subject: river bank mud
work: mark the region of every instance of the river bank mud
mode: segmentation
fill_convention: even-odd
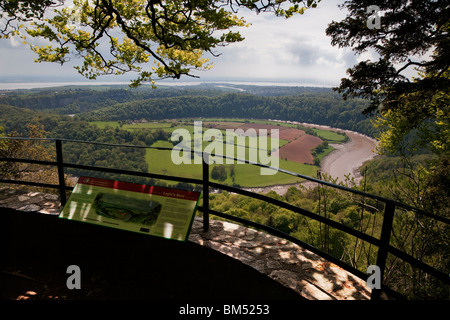
[[[336,149],[322,159],[321,166],[321,172],[325,173],[334,178],[339,182],[345,182],[347,176],[354,178],[355,183],[359,183],[362,178],[360,170],[361,166],[367,161],[373,159],[376,155],[375,151],[376,145],[376,140],[357,132],[318,125],[295,122],[288,123],[299,124],[307,127],[323,129],[339,132],[345,132],[349,138],[348,142],[341,144],[329,144]],[[267,187],[249,188],[244,188],[245,190],[266,193],[272,190],[281,195],[285,194],[291,186],[301,186],[298,184],[290,185],[276,185]],[[300,185],[308,188],[317,186],[317,183],[306,181]]]

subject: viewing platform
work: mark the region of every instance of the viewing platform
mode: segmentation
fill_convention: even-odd
[[[156,241],[151,245],[169,246],[177,252],[183,248],[192,250],[192,257],[187,253],[180,253],[186,261],[179,268],[187,267],[192,273],[190,280],[180,280],[179,286],[198,286],[205,296],[193,294],[195,288],[179,292],[180,296],[185,293],[191,295],[184,297],[191,299],[208,297],[213,292],[213,297],[217,297],[214,286],[220,290],[220,283],[227,283],[230,287],[220,293],[219,298],[235,299],[244,294],[246,298],[261,298],[261,296],[250,296],[260,291],[265,299],[334,300],[370,300],[371,290],[363,280],[296,244],[269,234],[228,222],[211,219],[208,232],[204,232],[201,219],[196,217],[187,243],[144,236],[149,241]],[[59,214],[61,208],[58,195],[24,191],[19,189],[0,188],[0,210],[14,210],[25,213],[30,217],[34,212],[53,216]],[[139,234],[74,222],[74,225],[91,231],[95,228],[106,237],[120,236],[133,241]],[[205,287],[208,283],[208,273],[205,279],[200,279],[199,270],[192,271],[200,263],[194,259],[200,259],[212,265],[205,264],[198,267],[210,273],[213,267],[222,264],[222,270],[217,270],[214,275],[209,274],[210,277],[222,277],[221,281],[211,278],[210,288]],[[89,298],[105,299],[101,289],[91,289]],[[235,291],[230,289],[240,281],[251,281],[247,284],[255,288],[234,287]],[[108,245],[106,239],[96,239],[99,250]],[[26,294],[29,290],[22,293],[17,292],[16,299],[25,299],[34,297]],[[170,294],[161,289],[158,298],[168,298]],[[59,245],[51,250],[64,250],[64,247]],[[147,292],[141,297],[148,298],[153,296]],[[70,232],[81,232],[70,226]],[[128,274],[127,279],[140,280]],[[67,228],[68,221],[63,221],[64,225],[62,229]],[[141,254],[151,256],[152,252],[148,251]],[[133,243],[126,243],[122,246],[133,246]],[[140,291],[132,293],[138,298]],[[61,254],[63,262],[67,254]],[[31,226],[26,226],[25,230],[31,230]],[[161,275],[168,276],[163,269]],[[92,267],[81,265],[82,269]],[[71,263],[77,263],[77,259],[73,259]],[[66,247],[67,252],[74,248]],[[253,281],[249,275],[256,276]],[[181,289],[173,288],[174,292]],[[232,268],[237,268],[234,274]],[[113,282],[107,285],[113,287]],[[185,269],[180,272],[189,272]],[[20,276],[29,277],[25,274]],[[174,271],[170,269],[167,273]]]

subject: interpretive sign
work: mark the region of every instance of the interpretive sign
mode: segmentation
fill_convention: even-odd
[[[200,192],[161,187],[89,177],[80,177],[67,202],[59,215],[62,218],[90,223],[172,239],[186,241],[190,231],[200,195]]]

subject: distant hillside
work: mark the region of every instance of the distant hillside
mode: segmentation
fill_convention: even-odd
[[[157,89],[143,88],[136,90],[131,90],[126,86],[91,86],[87,87],[79,86],[66,86],[62,87],[24,90],[14,90],[0,96],[0,104],[2,104],[42,111],[49,113],[62,114],[72,114],[81,113],[120,103],[145,99],[167,97],[185,95],[189,95],[190,92],[181,88],[166,88],[162,87]],[[201,94],[206,95],[209,93],[202,89]]]
[[[44,122],[49,125],[58,121],[61,120],[59,116],[56,116],[39,111],[32,110],[27,108],[21,108],[8,105],[0,104],[0,126],[2,126],[9,132],[15,131],[20,133],[23,131],[25,124],[29,122],[35,118],[38,118]]]
[[[361,112],[366,106],[366,102],[362,100],[343,101],[341,97],[329,88],[258,86],[216,85],[208,84],[206,85],[179,87],[160,87],[153,89],[144,86],[136,90],[128,90],[126,86],[71,87],[65,87],[35,90],[18,90],[9,92],[0,96],[0,104],[23,108],[27,108],[26,115],[20,115],[10,109],[4,112],[12,113],[10,120],[20,120],[29,115],[31,110],[49,115],[75,115],[75,119],[94,121],[109,121],[143,119],[156,120],[174,118],[209,117],[288,120],[325,125],[356,131],[373,136],[374,129],[370,122]]]
[[[369,120],[361,113],[366,104],[362,100],[344,101],[338,96],[330,92],[324,93],[307,93],[298,95],[286,96],[275,96],[267,97],[245,93],[223,93],[212,96],[197,95],[147,99],[121,103],[80,114],[78,118],[91,121],[98,120],[106,121],[144,118],[154,120],[177,118],[205,117],[290,120],[325,125],[356,131],[373,136],[374,129]]]

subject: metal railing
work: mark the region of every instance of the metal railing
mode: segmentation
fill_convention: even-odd
[[[382,291],[392,297],[402,299],[402,295],[388,287],[383,282],[388,254],[395,256],[441,281],[447,285],[450,285],[450,276],[396,248],[390,244],[391,234],[393,226],[394,215],[396,208],[401,208],[436,220],[446,224],[450,224],[449,219],[418,209],[402,203],[347,187],[286,170],[265,165],[245,160],[222,156],[240,162],[275,170],[296,177],[307,180],[326,186],[385,203],[380,237],[376,238],[367,234],[325,217],[277,199],[265,195],[218,183],[211,181],[209,164],[202,160],[202,178],[198,179],[125,170],[68,163],[64,161],[62,142],[69,142],[118,147],[125,147],[164,150],[168,151],[172,148],[129,145],[93,142],[65,139],[0,137],[0,139],[21,140],[54,141],[56,152],[56,161],[46,161],[31,159],[0,157],[0,162],[8,162],[25,163],[49,166],[56,166],[58,174],[58,184],[52,184],[28,181],[8,179],[0,179],[0,183],[28,185],[38,187],[59,189],[60,201],[63,206],[67,200],[66,192],[73,188],[65,185],[65,168],[94,171],[157,179],[202,185],[203,205],[197,207],[203,214],[203,228],[206,232],[209,228],[210,214],[260,229],[279,237],[283,238],[311,251],[364,280],[368,280],[368,275],[343,261],[299,239],[277,229],[245,219],[213,210],[209,206],[210,188],[213,188],[239,194],[263,201],[312,219],[369,243],[378,247],[376,266],[380,267],[381,281],[381,289],[372,289],[371,299],[375,300],[380,299]]]

